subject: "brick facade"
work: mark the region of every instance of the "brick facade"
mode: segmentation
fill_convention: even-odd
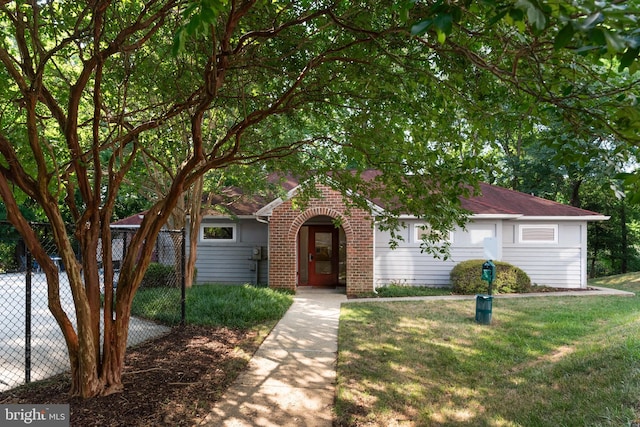
[[[327,216],[338,220],[344,230],[346,238],[346,289],[347,297],[372,290],[374,281],[373,273],[374,267],[374,230],[370,213],[360,209],[352,208],[347,209],[342,199],[342,195],[329,187],[320,185],[319,188],[324,197],[309,201],[304,210],[300,210],[293,207],[292,200],[288,200],[275,208],[272,213],[269,225],[269,287],[275,288],[295,290],[298,283],[298,262],[297,258],[298,238],[299,231],[305,222],[316,216]]]

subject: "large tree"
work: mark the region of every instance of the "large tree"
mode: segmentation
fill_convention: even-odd
[[[155,238],[186,190],[209,171],[235,165],[254,165],[257,173],[273,170],[291,171],[303,177],[322,176],[332,170],[332,185],[350,195],[350,202],[366,206],[364,196],[387,199],[399,208],[386,211],[391,226],[402,205],[426,219],[437,229],[444,229],[463,219],[457,198],[474,179],[482,140],[473,135],[487,135],[484,112],[477,102],[492,94],[476,83],[481,79],[511,88],[513,96],[555,107],[565,121],[583,117],[621,138],[635,139],[632,101],[618,96],[622,88],[607,84],[606,75],[618,71],[599,67],[561,47],[584,46],[583,31],[591,31],[598,42],[610,44],[609,57],[621,57],[624,89],[637,84],[626,70],[636,65],[637,46],[631,46],[624,16],[605,9],[583,28],[578,21],[590,18],[580,10],[561,10],[533,1],[460,3],[403,1],[392,7],[386,1],[368,0],[359,2],[223,0],[48,1],[16,2],[0,1],[0,154],[0,194],[9,217],[47,276],[50,309],[62,330],[69,350],[73,395],[88,397],[120,391],[131,304],[152,255]],[[175,147],[176,161],[167,188],[148,211],[121,266],[116,288],[107,285],[101,305],[99,263],[103,264],[106,283],[114,281],[109,228],[121,186],[140,173],[140,154],[156,152],[160,143]],[[18,198],[25,195],[40,207],[51,225],[57,249],[65,265],[75,305],[76,327],[59,302],[60,275],[18,207]],[[374,167],[383,172],[378,181],[364,183],[353,170]],[[596,112],[582,101],[598,97],[609,102]],[[63,213],[67,208],[73,219],[73,236],[68,235]],[[587,83],[596,76],[604,82],[596,94]],[[604,18],[611,15],[623,24],[614,30]],[[81,257],[73,252],[71,237],[79,242]],[[567,77],[582,93],[566,89]],[[412,38],[408,26],[416,21],[418,25]],[[102,306],[104,331],[99,330]],[[95,259],[101,244],[101,259]]]

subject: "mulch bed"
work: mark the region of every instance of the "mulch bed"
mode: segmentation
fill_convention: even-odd
[[[0,393],[0,404],[24,403],[33,404],[70,404],[71,426],[102,426],[106,427],[121,426],[190,426],[198,423],[209,413],[215,401],[218,400],[240,371],[244,370],[249,359],[258,346],[257,333],[223,328],[186,326],[174,328],[170,333],[129,350],[126,358],[123,379],[125,390],[121,393],[85,400],[68,397],[70,383],[68,374],[59,375],[48,380]]]

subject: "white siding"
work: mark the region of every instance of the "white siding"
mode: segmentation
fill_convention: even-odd
[[[407,227],[399,233],[403,239],[393,251],[389,246],[390,233],[377,230],[375,237],[375,285],[380,286],[391,283],[411,285],[448,285],[450,271],[459,262],[471,259],[484,259],[484,237],[496,237],[501,244],[499,260],[510,263],[523,269],[535,284],[571,288],[586,287],[586,221],[553,222],[478,220],[469,224],[465,230],[458,229],[454,231],[449,260],[443,261],[420,251],[420,242],[414,240],[413,226],[424,222],[412,221],[405,221]],[[518,238],[520,225],[545,225],[558,225],[558,241],[554,243],[520,243]]]
[[[415,234],[412,227],[425,222],[415,221],[405,221],[406,228],[400,231],[403,241],[399,242],[396,249],[390,249],[389,244],[391,239],[389,232],[376,231],[375,240],[375,283],[376,287],[392,283],[411,285],[431,285],[440,286],[450,284],[449,276],[452,269],[459,262],[471,259],[482,259],[484,255],[484,237],[495,237],[501,232],[497,221],[480,220],[469,224],[466,231],[461,229],[454,230],[449,259],[445,261],[437,258],[427,253],[421,253],[420,246],[421,241],[415,241]]]
[[[526,244],[518,242],[519,227],[529,225],[539,225],[545,223],[535,222],[521,222],[505,223],[503,230],[503,255],[502,260],[517,266],[524,270],[530,277],[534,284],[558,287],[577,288],[586,286],[585,280],[586,264],[585,250],[586,244],[585,238],[586,222],[567,222],[559,223],[558,230],[558,243],[530,243]]]

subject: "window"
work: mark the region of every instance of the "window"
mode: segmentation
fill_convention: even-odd
[[[201,241],[212,242],[223,241],[228,242],[232,242],[236,240],[236,228],[235,224],[204,224],[201,226],[201,230],[200,237]]]
[[[494,229],[473,229],[473,228],[469,230],[470,242],[473,245],[483,245],[486,238],[490,238],[494,237]]]
[[[558,225],[522,225],[518,228],[520,232],[519,237],[520,243],[558,243]]]
[[[431,236],[432,238],[436,237],[438,241],[442,242],[446,242],[453,243],[453,231],[446,232],[444,233],[432,230],[428,224],[414,224],[414,243],[420,243],[427,239]]]

